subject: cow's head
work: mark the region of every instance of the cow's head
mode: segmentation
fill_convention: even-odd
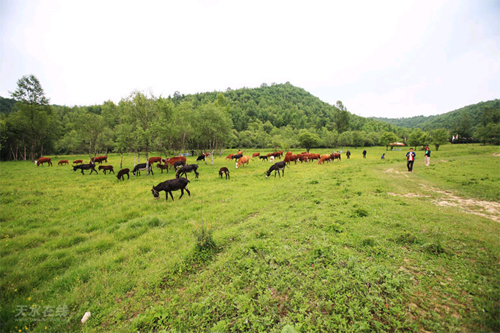
[[[155,199],[158,199],[159,197],[159,192],[156,190],[155,189],[153,185],[152,191],[151,189],[153,195]]]

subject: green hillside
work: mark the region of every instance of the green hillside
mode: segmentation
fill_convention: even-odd
[[[407,118],[380,118],[374,117],[370,119],[384,122],[396,126],[411,128],[419,128],[426,131],[441,128],[445,128],[453,133],[468,137],[472,135],[483,123],[487,124],[491,120],[497,124],[500,117],[500,99],[497,99],[466,106],[456,110],[439,115],[431,116],[418,116]]]

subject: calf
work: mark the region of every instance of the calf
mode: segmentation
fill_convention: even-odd
[[[60,160],[58,163],[58,165],[69,165],[69,161],[67,160]]]
[[[146,163],[141,163],[136,165],[133,170],[133,175],[136,176],[136,172],[139,177],[140,175],[140,171],[142,171],[146,170]],[[149,172],[153,175],[154,175],[153,170],[151,165],[149,165]]]
[[[323,154],[325,155],[321,155],[320,160],[319,159],[318,164],[324,164],[325,160],[328,164],[329,160],[330,162],[331,156],[330,154]]]
[[[153,186],[152,190],[151,190],[153,195],[155,199],[159,199],[159,191],[166,191],[166,199],[168,202],[168,193],[174,202],[173,194],[172,196],[172,191],[176,191],[180,189],[181,191],[181,195],[179,199],[183,196],[185,189],[190,197],[190,192],[187,188],[187,184],[189,183],[189,180],[185,178],[178,178],[176,179],[172,179],[161,183],[156,186]]]
[[[262,161],[266,160],[267,161],[268,160],[268,156],[259,156],[259,157]]]
[[[276,176],[276,171],[281,179],[280,170],[281,170],[284,177],[284,170],[286,166],[286,162],[285,161],[281,161],[276,163],[267,171],[266,176],[267,179],[270,175],[272,171],[275,171],[275,178]]]
[[[83,160],[77,160],[73,161],[73,164],[78,164],[76,165],[80,164],[83,164]]]
[[[224,173],[225,175],[227,180],[229,178],[230,180],[230,173],[227,167],[222,167],[221,169],[220,167],[219,173],[221,180]]]
[[[95,165],[91,163],[87,164],[83,164],[72,167],[74,172],[78,169],[82,170],[81,171],[82,175],[84,175],[84,170],[91,170],[90,174],[95,171],[97,175],[98,173],[96,169],[95,170]]]
[[[124,176],[125,174],[129,177],[127,178],[130,179],[129,172],[130,170],[127,168],[120,170],[117,175],[118,180],[122,179],[124,182]]]
[[[182,167],[177,170],[176,174],[176,178],[180,178],[180,176],[184,174],[186,177],[187,179],[187,173],[194,171],[195,175],[196,173],[196,178],[198,178],[199,174],[197,171],[198,166],[197,164],[193,164],[191,165],[187,165]]]
[[[98,169],[99,171],[103,170],[103,173],[106,174],[106,171],[113,172],[113,175],[114,173],[115,175],[114,170],[112,165],[106,165],[102,166],[99,166]]]
[[[260,153],[253,153],[252,155],[252,159],[255,157],[259,157],[260,155]]]
[[[167,164],[163,165],[159,163],[155,166],[158,168],[160,168],[162,174],[164,169],[165,170],[166,170],[168,174],[169,165]]]

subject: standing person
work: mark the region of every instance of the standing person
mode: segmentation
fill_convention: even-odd
[[[351,154],[349,149],[348,151],[347,149],[346,155],[347,159],[350,159]]]
[[[363,158],[366,158],[367,151],[365,150],[367,149],[365,149],[362,154],[363,154]]]
[[[426,146],[425,149],[425,166],[429,166],[430,164],[430,156],[431,152],[428,146]]]
[[[412,172],[414,162],[416,155],[414,151],[413,153],[413,148],[410,148],[410,151],[406,154],[407,160],[407,164],[408,172]]]

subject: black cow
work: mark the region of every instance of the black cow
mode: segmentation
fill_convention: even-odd
[[[203,155],[198,156],[196,161],[206,161],[206,155],[203,154]]]
[[[267,161],[268,160],[268,156],[259,156],[259,157],[262,161],[265,160]]]
[[[227,180],[229,176],[229,180],[230,178],[230,173],[227,167],[222,167],[221,169],[220,167],[219,174],[221,179],[224,173],[225,175]]]
[[[142,171],[146,170],[146,163],[141,163],[136,165],[133,170],[133,175],[136,176],[136,172],[139,177],[140,175],[140,171]],[[152,165],[149,165],[149,170],[152,175],[154,175],[152,167]]]
[[[190,197],[190,192],[187,188],[187,184],[189,183],[189,180],[185,178],[175,178],[177,179],[172,179],[161,183],[156,186],[153,186],[152,191],[153,196],[157,199],[159,198],[159,191],[166,191],[166,199],[168,202],[168,196],[169,192],[173,202],[174,200],[173,196],[171,191],[181,190],[181,195],[179,199],[183,196],[185,189]]]
[[[193,165],[188,165],[184,166],[177,170],[176,174],[176,178],[178,178],[182,175],[184,174],[186,177],[187,179],[187,173],[194,171],[195,175],[196,173],[196,178],[198,178],[199,174],[197,171],[198,165],[196,164],[191,164]]]
[[[244,155],[240,154],[235,154],[237,155],[234,155],[230,158],[233,160],[234,159],[239,160],[239,158],[240,158]]]
[[[281,161],[276,163],[267,171],[266,176],[266,178],[269,177],[272,171],[275,171],[275,178],[276,176],[276,172],[278,172],[278,174],[280,177],[281,179],[280,170],[281,170],[284,177],[284,170],[286,166],[286,162],[285,161]]]
[[[91,164],[84,164],[78,165],[73,167],[73,172],[74,172],[78,169],[80,169],[82,174],[83,176],[84,174],[84,170],[91,170],[90,175],[94,170],[98,175],[98,171],[95,168],[95,164],[89,163]]]
[[[130,179],[129,172],[130,170],[127,168],[120,170],[117,175],[118,180],[122,179],[124,182],[124,176],[125,174],[129,177],[127,178]]]

